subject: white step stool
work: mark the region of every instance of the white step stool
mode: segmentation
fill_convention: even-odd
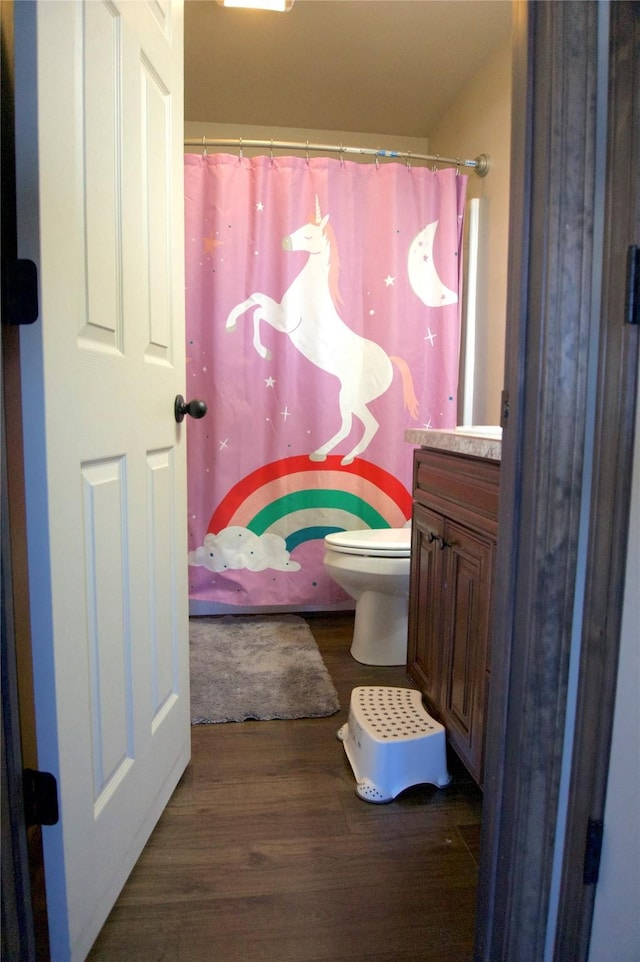
[[[357,783],[356,792],[365,801],[376,803],[390,802],[403,790],[416,784],[431,783],[443,788],[450,780],[446,760],[445,729],[427,713],[423,706],[421,693],[417,690],[391,687],[357,687],[352,691],[348,722],[336,733],[343,744]]]

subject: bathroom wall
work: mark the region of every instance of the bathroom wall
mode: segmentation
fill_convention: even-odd
[[[509,37],[494,50],[482,68],[465,88],[431,132],[429,137],[430,153],[456,157],[474,158],[481,152],[490,156],[490,171],[484,179],[471,174],[469,178],[467,196],[481,198],[480,249],[473,422],[479,424],[499,424],[501,387],[503,383],[508,251],[511,106],[511,42]]]
[[[589,957],[589,962],[636,962],[640,957],[640,918],[638,912],[640,901],[640,832],[638,828],[638,799],[640,795],[640,752],[638,748],[638,733],[640,729],[640,653],[638,643],[638,625],[640,621],[640,600],[637,589],[640,564],[640,391],[636,396],[635,439],[626,576],[614,721],[604,823],[604,834],[600,875],[596,893]]]
[[[205,137],[231,139],[236,138],[266,140],[283,140],[289,142],[304,142],[363,147],[374,149],[391,149],[424,154],[428,152],[428,142],[426,138],[402,137],[395,135],[323,130],[300,128],[236,125],[185,121],[185,139]],[[361,158],[354,154],[350,154],[345,158],[351,161],[372,163],[373,159],[369,155]],[[246,157],[265,153],[264,148],[250,148],[244,147],[243,152]],[[275,155],[295,155],[304,156],[304,151],[274,150]],[[190,147],[184,149],[190,152],[199,152],[201,148]],[[226,152],[234,153],[232,148],[225,148]],[[310,156],[319,156],[315,152]],[[338,153],[329,156],[338,157]]]

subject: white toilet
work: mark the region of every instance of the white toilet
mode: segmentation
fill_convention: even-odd
[[[367,665],[405,665],[407,656],[408,607],[410,567],[411,527],[398,528],[353,530],[333,533],[325,537],[324,565],[329,575],[356,601],[354,635],[350,651],[355,660]]]

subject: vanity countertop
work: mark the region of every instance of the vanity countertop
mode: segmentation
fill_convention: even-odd
[[[496,461],[501,461],[501,428],[494,426],[474,426],[467,427],[463,426],[453,429],[406,429],[404,437],[406,442],[423,447],[429,447]]]

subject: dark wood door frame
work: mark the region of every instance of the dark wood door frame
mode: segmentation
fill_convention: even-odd
[[[37,768],[37,754],[35,748],[35,717],[33,712],[24,507],[24,480],[22,460],[22,425],[20,403],[19,328],[13,325],[17,317],[7,307],[3,291],[0,346],[0,509],[1,555],[0,627],[2,712],[0,729],[2,762],[0,771],[2,827],[2,931],[1,950],[2,960],[20,959],[27,962],[48,957],[41,833],[41,826],[26,826],[23,787],[23,767]],[[16,214],[14,142],[14,111],[13,0],[0,0],[0,69],[2,92],[0,128],[2,144],[2,167],[0,177],[0,228],[3,268],[18,257]]]
[[[639,327],[625,322],[625,270],[628,246],[640,244],[640,28],[640,1],[612,4],[609,41],[610,79],[608,102],[606,204],[595,441],[597,456],[592,484],[589,545],[579,677],[583,680],[578,692],[577,715],[581,721],[574,746],[555,951],[554,959],[586,958],[595,896],[595,884],[583,884],[584,845],[589,823],[602,822],[604,818],[624,593],[625,560],[631,491],[634,436],[635,400],[638,388]]]
[[[629,178],[637,178],[638,162],[631,154],[632,134],[622,137],[624,122],[633,128],[615,80],[620,69],[637,69],[638,47],[622,40],[638,13],[638,3],[567,2],[515,3],[515,38],[509,283],[505,387],[510,405],[504,431],[492,665],[476,954],[477,962],[535,962],[546,959],[580,961],[587,958],[594,890],[582,882],[587,819],[604,805],[615,688],[629,505],[638,350],[638,328],[624,329],[619,297],[624,290],[624,244],[632,243],[631,228]],[[613,186],[618,167],[626,167],[624,181]]]

